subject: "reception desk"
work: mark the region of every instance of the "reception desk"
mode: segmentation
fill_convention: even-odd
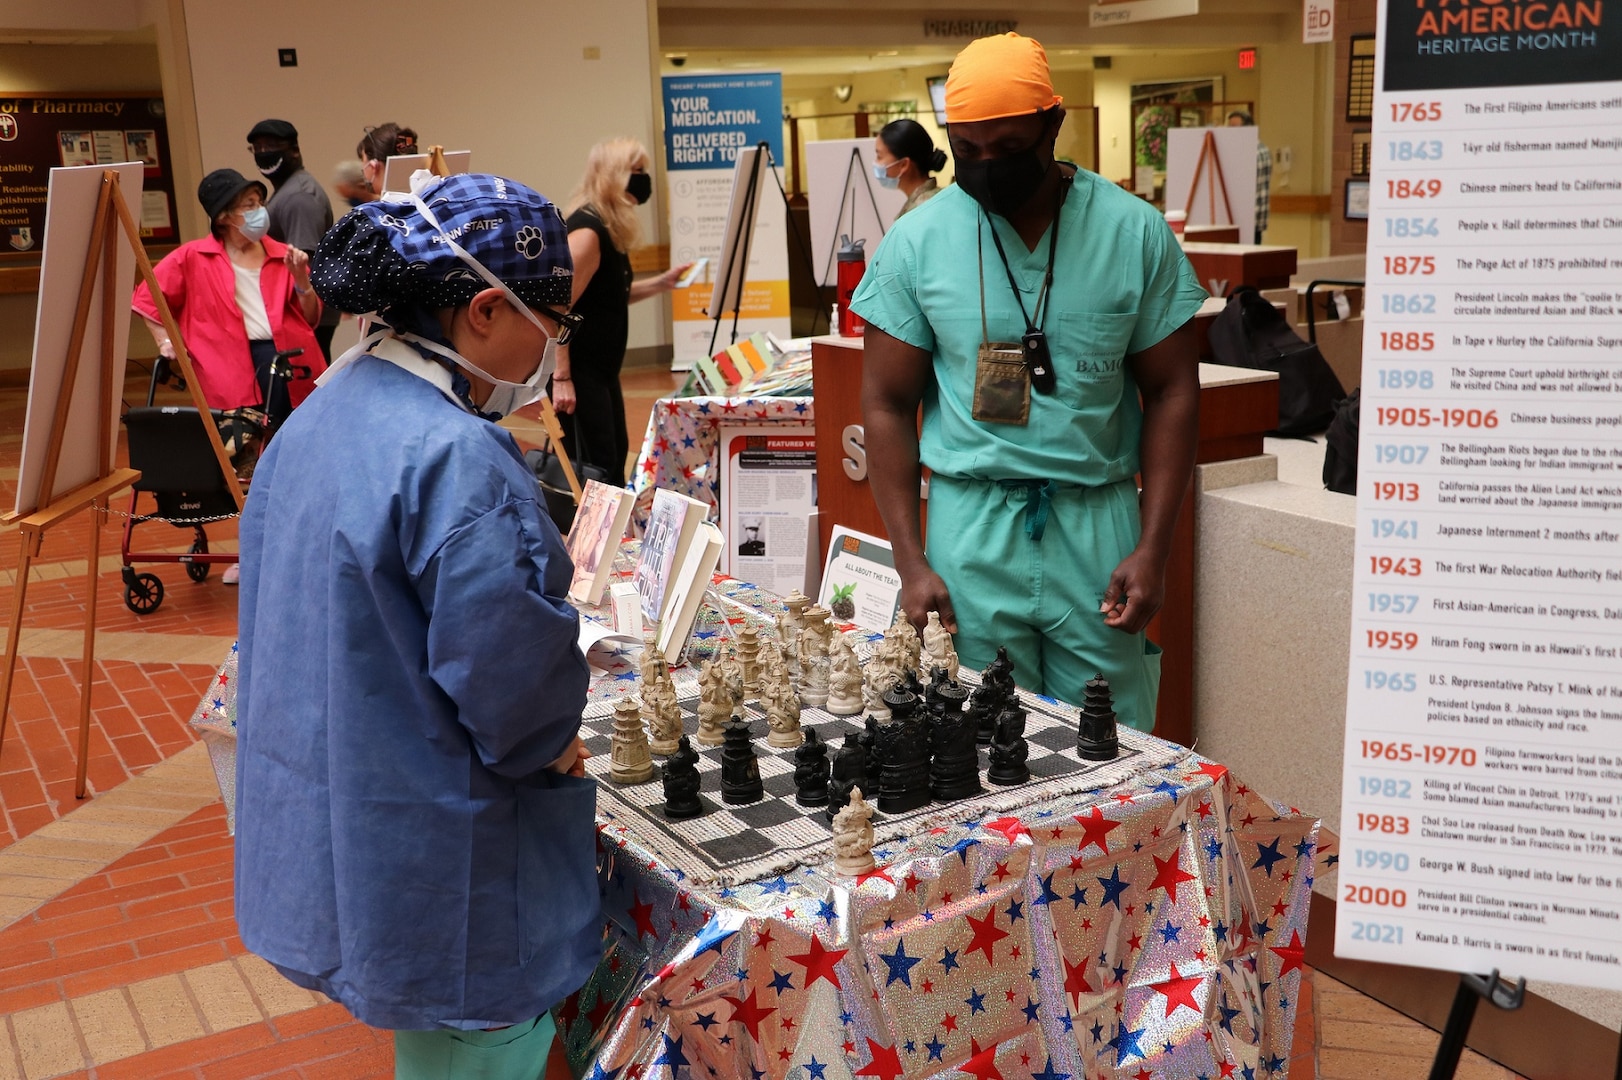
[[[861,405],[863,343],[861,338],[824,337],[813,341],[813,369],[822,552],[826,550],[831,528],[841,524],[880,536],[887,536],[869,487]],[[1165,604],[1150,629],[1150,636],[1165,649],[1155,735],[1189,746],[1193,738],[1193,696],[1195,535],[1191,483],[1178,519],[1173,550],[1168,561]],[[1200,363],[1201,397],[1197,462],[1203,464],[1262,454],[1264,433],[1277,425],[1277,376],[1272,373]],[[1212,300],[1195,320],[1202,333],[1222,304]]]

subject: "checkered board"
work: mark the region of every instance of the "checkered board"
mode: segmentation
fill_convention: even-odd
[[[672,822],[665,817],[660,768],[649,783],[619,786],[609,779],[613,721],[613,702],[595,702],[586,709],[581,734],[593,757],[587,761],[588,773],[599,781],[598,814],[627,829],[637,843],[699,883],[733,885],[829,859],[832,833],[822,807],[803,807],[794,800],[794,750],[769,747],[765,712],[752,700],[746,703],[765,796],[753,804],[728,805],[721,798],[721,747],[693,746],[699,755],[700,795],[706,811],[696,818]],[[1161,763],[1179,749],[1126,728],[1120,730],[1121,752],[1113,762],[1085,761],[1076,753],[1077,710],[1021,690],[1020,695],[1027,712],[1030,782],[1005,788],[984,781],[988,749],[979,749],[984,794],[951,803],[930,803],[906,814],[874,813],[875,845],[943,823],[976,819],[1064,795],[1111,786]],[[802,729],[814,728],[829,747],[831,761],[849,734],[863,729],[865,716],[837,717],[809,706],[802,711]],[[696,676],[688,669],[674,674],[686,734],[696,735],[699,696]],[[970,690],[980,683],[977,674],[964,669],[959,679]],[[876,793],[863,793],[877,811]],[[624,684],[633,695],[636,684]]]

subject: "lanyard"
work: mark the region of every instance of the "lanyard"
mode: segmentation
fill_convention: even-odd
[[[1005,271],[1012,293],[1026,324],[1026,334],[1040,331],[1045,320],[1046,302],[1053,281],[1057,247],[1063,204],[1071,179],[1063,175],[1061,184],[1056,193],[1054,217],[1050,238],[1048,261],[1043,285],[1037,301],[1035,322],[1025,308],[1022,297],[999,237],[986,212],[982,209],[982,217],[989,229]]]

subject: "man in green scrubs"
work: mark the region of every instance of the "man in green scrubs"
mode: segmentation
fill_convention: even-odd
[[[1144,731],[1153,728],[1160,653],[1142,632],[1163,601],[1165,563],[1195,454],[1199,389],[1197,351],[1191,320],[1206,296],[1165,222],[1152,207],[1098,176],[1055,161],[1054,145],[1065,115],[1038,42],[1010,34],[974,41],[955,61],[947,85],[948,136],[956,164],[956,184],[896,224],[883,240],[851,305],[867,321],[863,405],[871,484],[895,551],[905,610],[916,623],[938,610],[964,663],[982,668],[1006,645],[1020,685],[1077,704],[1086,681],[1100,672],[1110,680],[1120,721]],[[920,529],[920,462],[930,468],[927,546]],[[980,357],[985,341],[1007,349]]]

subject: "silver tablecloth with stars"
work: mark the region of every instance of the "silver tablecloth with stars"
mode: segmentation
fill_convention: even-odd
[[[555,1012],[573,1063],[593,1080],[850,1080],[862,1076],[894,1080],[1282,1079],[1286,1074],[1303,961],[1318,822],[1297,810],[1271,802],[1204,757],[1163,743],[1172,756],[1109,789],[1036,802],[996,817],[945,824],[874,850],[879,866],[858,881],[813,866],[731,887],[697,885],[652,854],[621,821],[598,821],[606,917],[604,960],[590,981]],[[701,655],[744,618],[771,621],[773,598],[740,583],[718,578],[719,609],[701,629],[693,650]],[[593,698],[618,696],[632,676],[624,664],[594,685]]]

